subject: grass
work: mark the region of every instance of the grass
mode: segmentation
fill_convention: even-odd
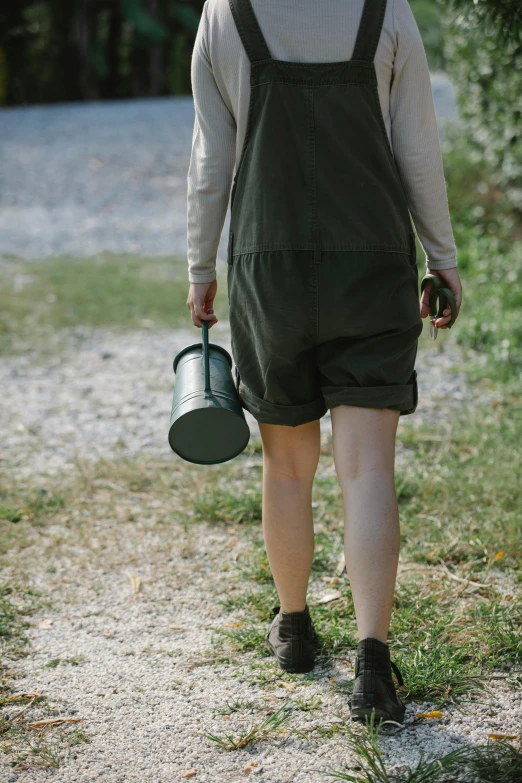
[[[399,435],[408,457],[404,468],[396,474],[401,518],[401,556],[408,567],[397,582],[390,638],[414,699],[431,699],[437,707],[478,688],[476,676],[494,668],[509,668],[522,663],[522,639],[519,631],[522,612],[521,530],[516,518],[520,507],[518,433],[522,432],[522,406],[514,404],[470,411],[466,417],[455,411],[456,420],[441,443],[424,440],[430,423],[415,429],[404,424]],[[237,625],[215,630],[214,644],[235,652],[252,652],[268,657],[261,644],[272,608],[278,601],[261,533],[260,472],[244,469],[258,445],[250,443],[250,452],[225,465],[192,467],[180,460],[164,463],[141,457],[101,462],[95,467],[81,466],[83,473],[74,486],[48,485],[44,496],[31,487],[21,496],[19,487],[3,488],[2,507],[16,510],[10,523],[3,525],[0,548],[5,553],[19,543],[21,552],[33,530],[44,528],[52,519],[80,541],[85,541],[95,525],[99,546],[103,546],[107,516],[132,529],[138,514],[142,524],[169,527],[176,518],[188,535],[180,544],[180,556],[193,560],[190,531],[201,524],[231,535],[228,546],[220,554],[220,568],[227,576],[228,590],[217,600]],[[325,604],[314,603],[313,610],[320,641],[323,666],[332,666],[356,644],[357,638],[351,591],[346,576],[335,573],[343,548],[342,501],[335,477],[331,476],[332,455],[323,453],[314,489],[316,544],[311,583],[316,595],[335,589],[339,597]],[[158,508],[147,508],[153,498]],[[176,497],[176,510],[169,507]]]
[[[16,688],[16,679],[11,670],[13,661],[28,655],[26,631],[30,624],[30,617],[40,608],[48,604],[40,591],[12,582],[4,582],[0,587],[0,650],[1,654],[0,675],[0,748],[8,765],[17,771],[37,768],[44,769],[59,767],[62,759],[72,746],[89,740],[83,728],[75,725],[65,730],[59,725],[48,724],[41,727],[35,722],[36,712],[38,720],[51,720],[54,716],[54,710],[43,694],[36,691],[23,692]]]
[[[6,521],[1,529],[0,548],[13,564],[28,563],[37,543],[39,555],[57,573],[62,554],[70,558],[73,545],[79,570],[96,552],[103,551],[105,570],[132,561],[136,545],[150,557],[164,557],[167,580],[173,553],[186,560],[194,574],[205,567],[206,588],[230,618],[212,625],[210,649],[187,666],[226,666],[228,677],[239,677],[246,666],[249,683],[269,692],[282,683],[323,686],[342,696],[349,695],[353,682],[343,674],[346,661],[351,665],[357,637],[352,595],[347,577],[337,570],[343,547],[342,499],[333,468],[331,444],[323,446],[313,497],[316,532],[316,551],[311,578],[312,611],[320,642],[318,667],[306,676],[283,673],[264,647],[264,636],[277,596],[264,547],[261,525],[259,442],[253,437],[247,450],[230,464],[197,467],[179,459],[159,460],[145,454],[90,464],[79,460],[74,477],[46,479],[45,492],[31,483],[3,483],[1,501]],[[517,476],[522,409],[516,401],[506,405],[480,406],[466,413],[457,411],[440,440],[425,437],[434,431],[429,422],[416,428],[404,422],[398,436],[403,448],[404,466],[396,475],[401,518],[403,568],[397,580],[390,637],[393,656],[407,684],[397,691],[406,702],[413,699],[429,710],[471,709],[491,691],[493,674],[500,669],[514,689],[520,689],[522,595],[520,531],[516,516],[520,506]],[[208,739],[224,749],[236,750],[283,731],[289,736],[299,735],[288,714],[277,727],[262,704],[239,700],[222,708],[226,714],[262,713],[260,718],[225,735],[215,731]],[[296,712],[321,710],[321,701],[300,692],[291,701]],[[221,541],[200,555],[194,537],[200,526]],[[313,737],[321,741],[348,730],[341,724],[326,724],[315,727]],[[82,661],[51,657],[46,666],[76,665]],[[334,588],[339,595],[324,605],[315,599]],[[117,526],[120,545],[115,549],[111,543]],[[94,579],[90,589],[97,593],[101,588]]]
[[[224,523],[228,525],[258,523],[261,519],[261,495],[259,489],[253,492],[245,493],[246,492],[234,493],[227,490],[209,488],[210,491],[199,497],[194,501],[193,508],[196,518],[200,520],[206,520],[212,523]]]
[[[28,618],[42,605],[40,591],[7,581],[0,585],[0,640],[3,655],[11,658],[23,655],[23,648],[27,640],[24,632],[29,625]]]
[[[227,702],[225,706],[214,710],[214,714],[217,714],[227,716],[244,710],[251,711],[258,706],[256,700],[240,699],[236,699],[231,702]]]
[[[380,731],[385,724],[381,720],[376,725],[373,715],[366,723],[366,730],[361,732],[347,726],[345,732],[348,736],[348,745],[358,760],[358,764],[354,767],[337,770],[331,767],[317,770],[329,778],[356,783],[446,783],[450,781],[478,781],[478,783],[514,783],[522,778],[522,756],[510,743],[502,742],[470,747],[459,747],[444,756],[426,760],[423,751],[415,768],[410,768],[405,764],[402,769],[391,774],[387,772],[386,765],[378,743]],[[460,774],[466,774],[466,778],[456,777]]]
[[[502,405],[483,405],[454,411],[452,422],[442,434],[444,440],[431,442],[425,438],[433,429],[430,422],[423,422],[415,431],[409,423],[403,427],[401,438],[411,457],[404,469],[397,471],[397,481],[401,488],[398,499],[401,515],[402,541],[404,556],[419,563],[436,563],[441,559],[457,568],[469,578],[484,581],[493,569],[503,572],[514,568],[516,579],[522,578],[520,555],[522,547],[522,529],[520,525],[520,510],[522,498],[521,472],[522,468],[519,445],[522,428],[522,399],[512,398],[510,402]]]
[[[224,750],[238,750],[242,749],[256,741],[267,738],[280,730],[280,727],[288,721],[292,713],[292,709],[291,705],[282,705],[278,710],[262,719],[259,723],[254,723],[251,727],[235,736],[228,734],[224,738],[211,733],[202,732],[200,736],[206,738]]]
[[[22,352],[38,346],[46,354],[55,343],[57,335],[70,333],[73,329],[98,328],[127,329],[193,327],[186,303],[189,287],[185,263],[173,258],[144,258],[131,255],[102,254],[91,258],[56,257],[42,262],[22,262],[18,259],[1,259],[2,284],[0,291],[0,355]],[[215,309],[219,319],[228,320],[228,300],[225,285],[220,284],[216,298]]]
[[[13,543],[18,546],[22,546],[28,532],[39,526],[45,520],[64,507],[69,490],[65,488],[50,490],[44,487],[31,486],[25,493],[19,491],[13,492],[8,485],[0,481],[0,556],[8,553]]]

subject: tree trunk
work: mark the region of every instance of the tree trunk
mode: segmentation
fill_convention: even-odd
[[[119,69],[121,41],[122,37],[123,21],[118,0],[113,0],[110,19],[107,42],[107,63],[108,71],[104,87],[104,97],[111,98],[116,98],[121,96],[122,90],[121,90]]]

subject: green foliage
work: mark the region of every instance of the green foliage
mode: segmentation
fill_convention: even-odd
[[[184,3],[172,3],[172,9],[173,15],[184,27],[195,35],[197,32],[199,26],[200,16],[193,8]]]
[[[466,0],[442,0],[449,9],[454,10],[471,20],[475,20],[478,24],[487,28],[488,33],[498,37],[499,41],[504,40],[519,40],[522,27],[522,6],[518,0],[473,0],[473,4]],[[441,0],[435,0],[440,4]]]
[[[436,0],[411,0],[410,6],[421,35],[427,58],[430,70],[445,70],[446,66],[443,41],[443,29],[440,16],[440,3]]]
[[[19,0],[6,4],[0,15],[0,101],[7,104],[190,93],[190,57],[203,6],[203,0],[99,0],[95,3],[84,3],[79,0]],[[480,53],[481,68],[488,67],[492,46],[498,50],[502,70],[509,78],[509,92],[516,86],[517,67],[505,68],[505,62],[514,56],[520,61],[520,35],[522,8],[518,0],[421,0],[411,0],[411,7],[423,39],[431,70],[449,68],[467,85],[470,73],[460,70],[460,57],[469,57],[470,72],[476,62],[476,54]],[[517,117],[510,114],[500,124],[495,105],[491,105],[489,113],[503,129],[512,127]],[[493,96],[496,104],[502,103],[502,89],[499,97]],[[440,15],[446,9],[445,25]],[[511,165],[508,159],[505,165],[508,171]]]
[[[95,3],[85,3],[78,0],[20,0],[9,4],[0,14],[0,103],[10,104],[161,95],[190,92],[190,56],[204,0],[177,2],[173,0],[99,0]]]
[[[522,82],[522,5],[512,0],[481,0],[475,3],[464,3],[460,0],[447,0],[442,17],[444,28],[444,49],[448,73],[456,89],[459,116],[461,120],[461,131],[481,154],[491,170],[494,183],[503,188],[514,205],[522,210],[522,111],[520,101]]]
[[[148,39],[155,40],[162,40],[167,37],[168,33],[167,29],[143,8],[141,0],[120,0],[122,14],[127,21],[131,23],[138,33]]]
[[[519,383],[522,372],[522,245],[520,239],[521,213],[512,202],[513,191],[501,185],[499,171],[473,135],[468,135],[459,124],[447,125],[443,146],[444,166],[452,222],[458,253],[458,268],[463,284],[463,301],[461,315],[453,331],[458,344],[479,353],[468,357],[467,367],[472,383],[485,377],[506,383]]]
[[[5,51],[0,47],[0,104],[5,103],[7,77]]]

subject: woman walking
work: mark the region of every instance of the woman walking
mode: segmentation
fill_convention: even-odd
[[[441,276],[461,307],[461,291],[426,54],[408,0],[206,0],[193,52],[192,83],[196,113],[188,178],[188,250],[190,287],[187,303],[196,326],[218,322],[213,307],[216,290],[215,257],[230,197],[231,210],[227,273],[232,348],[242,405],[258,420],[263,446],[263,532],[267,553],[279,600],[265,640],[283,670],[305,672],[315,665],[315,633],[306,597],[314,550],[312,486],[320,454],[320,419],[330,408],[335,466],[343,498],[345,522],[345,562],[353,596],[359,640],[351,708],[351,718],[363,720],[374,708],[376,716],[401,722],[406,708],[396,693],[391,671],[403,682],[387,643],[399,554],[400,530],[394,482],[395,440],[399,417],[416,411],[418,394],[415,366],[418,340],[428,311],[428,288],[420,301],[414,223],[426,254],[426,270]],[[451,317],[449,308],[434,326],[446,329]]]

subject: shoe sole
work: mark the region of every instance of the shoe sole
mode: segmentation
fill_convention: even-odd
[[[279,656],[269,640],[265,640],[267,647],[276,658],[281,669],[291,673],[306,673],[312,671],[315,665],[315,660],[311,663],[298,666],[293,665],[291,661],[287,661],[283,656]]]

